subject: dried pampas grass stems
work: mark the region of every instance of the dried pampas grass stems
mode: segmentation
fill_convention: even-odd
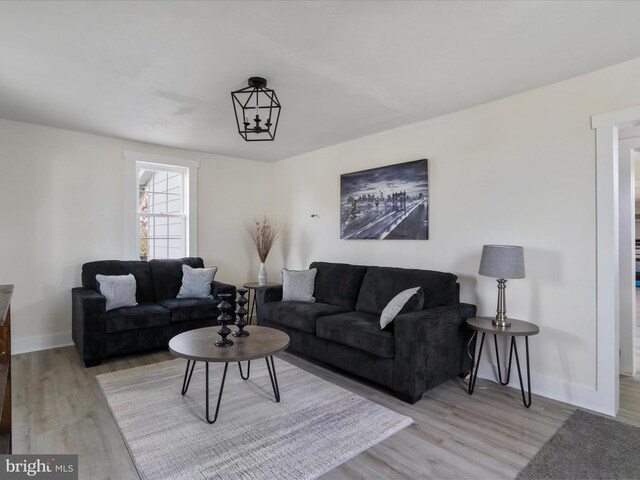
[[[260,221],[255,223],[255,228],[249,231],[257,250],[257,252],[261,262],[264,263],[273,245],[281,233],[282,227],[276,222],[271,222],[266,216]]]

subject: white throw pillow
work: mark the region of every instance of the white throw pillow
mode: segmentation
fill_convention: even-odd
[[[117,308],[137,305],[136,296],[136,282],[135,278],[132,274],[124,275],[106,275],[96,274],[96,280],[98,283],[100,292],[106,299],[106,311],[112,310]]]
[[[211,284],[217,271],[217,267],[205,268],[193,268],[187,265],[182,265],[182,269],[183,275],[181,288],[176,298],[207,298],[212,299],[211,290]]]
[[[313,268],[314,269],[298,271],[294,270],[282,269],[283,285],[283,294],[282,301],[292,301],[315,302],[316,300],[313,295],[314,291],[315,280],[317,269]]]
[[[391,323],[398,314],[413,295],[417,293],[420,287],[415,287],[402,291],[389,301],[389,302],[382,312],[380,319],[380,328],[381,330]]]

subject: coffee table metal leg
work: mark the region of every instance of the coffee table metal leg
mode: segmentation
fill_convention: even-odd
[[[265,357],[272,386],[276,402],[280,402],[280,393],[278,384],[277,380],[276,371],[274,363],[273,356]]]
[[[474,354],[474,360],[476,363],[475,374],[473,371],[473,363],[472,368],[471,375],[469,381],[468,392],[470,395],[473,394],[477,377],[481,356],[486,332],[483,332],[478,355],[476,360]]]
[[[242,365],[241,367],[241,362],[238,362],[238,366],[241,378],[244,380],[248,380],[250,375],[250,367],[251,363],[250,359],[247,363],[247,371],[246,378],[243,374]]]
[[[499,380],[499,383],[504,386],[508,385],[510,378],[510,374],[511,370],[513,353],[514,349],[514,340],[513,342],[514,337],[511,337],[512,340],[510,348],[509,359],[506,377],[505,381],[502,380],[502,376],[499,356],[498,349],[497,339],[497,335],[494,334],[494,343],[497,363],[497,367]]]
[[[208,423],[211,424],[215,423],[218,417],[219,410],[226,377],[228,366],[228,361],[225,365],[221,383],[215,413],[213,420],[210,419],[209,408],[209,362],[205,362],[206,364],[206,418]]]
[[[526,398],[525,393],[519,359],[518,354],[517,346],[515,341],[515,337],[512,337],[512,346],[514,347],[517,367],[522,396],[523,404],[526,408],[529,408],[531,404],[531,385],[530,372],[529,355],[528,338],[529,337],[525,336],[526,362],[527,375],[528,387],[528,393]]]
[[[189,387],[196,361],[194,360],[188,360],[183,381],[183,383],[181,393],[183,396],[186,394]],[[191,369],[189,372],[189,367],[191,363]]]

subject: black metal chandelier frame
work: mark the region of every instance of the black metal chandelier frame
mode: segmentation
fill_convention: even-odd
[[[274,141],[281,109],[281,105],[274,90],[267,88],[267,80],[261,77],[251,77],[248,81],[248,86],[242,89],[231,92],[238,131],[245,141]]]

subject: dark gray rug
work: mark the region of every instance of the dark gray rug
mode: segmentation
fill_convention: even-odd
[[[578,410],[569,418],[518,475],[516,479],[640,479],[640,428],[625,424],[615,420]]]

